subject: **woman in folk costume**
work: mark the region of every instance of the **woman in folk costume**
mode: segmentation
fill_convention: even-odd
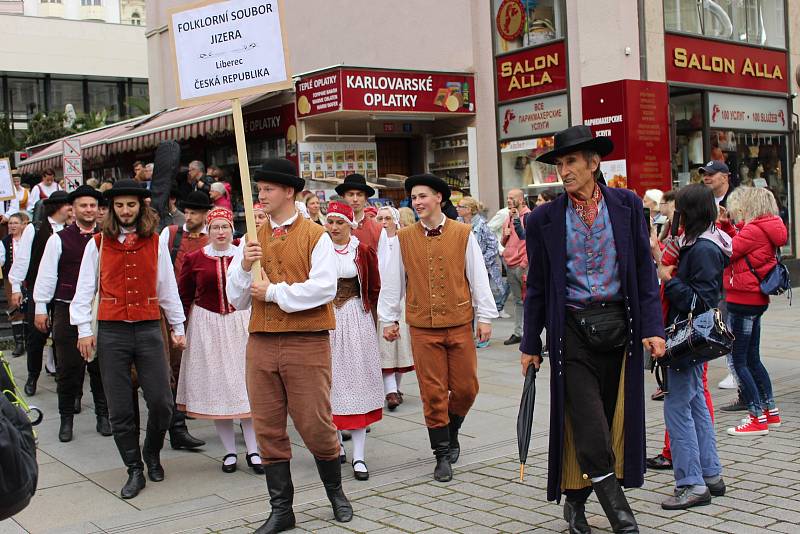
[[[247,464],[258,474],[264,473],[253,427],[245,379],[245,349],[248,337],[250,309],[236,310],[228,300],[226,289],[226,274],[236,249],[233,243],[233,214],[225,208],[215,208],[208,212],[207,221],[210,242],[202,248],[187,254],[178,281],[178,288],[188,321],[187,346],[182,358],[177,393],[178,408],[196,418],[214,420],[217,432],[226,450],[222,468],[226,474],[237,470],[237,459],[233,421],[239,418],[247,449]]]
[[[339,431],[348,430],[352,434],[353,448],[352,463],[356,480],[368,480],[369,474],[364,458],[367,426],[382,419],[383,391],[377,333],[373,315],[376,309],[380,286],[376,252],[350,234],[355,226],[353,209],[345,204],[334,202],[329,205],[326,228],[333,242],[336,255],[338,276],[337,293],[333,302],[337,329],[330,332],[332,363],[332,377],[331,400],[333,421]],[[346,458],[342,444],[341,453],[342,462]]]
[[[403,313],[399,321],[400,333],[400,338],[393,341],[387,341],[380,334],[379,342],[384,388],[388,410],[393,411],[403,402],[403,395],[400,389],[401,380],[404,373],[414,370],[413,359],[408,328],[405,322]],[[396,208],[389,206],[383,206],[378,212],[376,219],[383,227],[378,243],[377,252],[378,256],[379,270],[383,270],[383,265],[392,248],[399,246],[396,236],[397,231],[400,227],[400,213]],[[380,324],[380,332],[388,324]]]

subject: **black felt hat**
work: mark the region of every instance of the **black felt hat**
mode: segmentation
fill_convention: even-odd
[[[213,206],[209,196],[204,191],[193,191],[187,195],[186,199],[180,202],[179,206],[181,210],[188,208],[198,210],[210,210]]]
[[[67,192],[58,190],[51,194],[48,198],[43,200],[43,204],[46,205],[67,204],[71,202],[69,198],[69,194]]]
[[[151,196],[151,192],[140,184],[140,183],[132,179],[121,179],[114,182],[112,188],[105,191],[104,196],[110,199],[119,196],[137,196],[141,198],[148,198]]]
[[[450,188],[445,181],[437,176],[429,174],[412,175],[406,179],[404,185],[406,191],[409,195],[413,187],[419,185],[424,185],[429,187],[442,194],[442,202],[443,202],[449,199],[451,194]]]
[[[590,150],[595,152],[602,157],[612,152],[614,146],[612,140],[608,137],[595,137],[589,127],[584,125],[575,125],[555,134],[554,143],[554,149],[539,156],[536,161],[548,164],[555,164],[556,158],[568,154],[585,150]]]
[[[370,186],[366,183],[366,179],[363,175],[356,173],[345,176],[343,183],[336,186],[335,190],[338,194],[343,196],[346,191],[351,190],[359,190],[365,192],[367,197],[372,197],[375,193],[375,189]]]
[[[305,180],[298,176],[296,166],[291,161],[281,158],[267,159],[254,173],[254,181],[274,183],[288,186],[293,188],[297,191],[301,191],[305,185]]]
[[[68,199],[70,203],[74,202],[77,198],[84,197],[90,197],[94,198],[99,202],[103,197],[102,193],[98,191],[94,188],[88,185],[81,185],[76,189],[69,194]]]

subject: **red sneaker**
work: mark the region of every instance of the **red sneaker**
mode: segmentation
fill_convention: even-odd
[[[756,436],[768,434],[768,428],[765,416],[756,417],[751,415],[747,420],[738,426],[727,429],[727,433],[731,435]]]
[[[767,424],[769,429],[781,427],[781,421],[779,413],[777,409],[771,410],[765,410],[764,413],[766,417]]]

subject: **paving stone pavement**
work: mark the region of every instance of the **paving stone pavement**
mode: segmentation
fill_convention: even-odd
[[[429,533],[538,532],[566,532],[561,506],[545,501],[549,388],[547,372],[540,373],[533,438],[524,482],[520,482],[516,449],[515,426],[521,383],[516,349],[500,342],[511,333],[512,320],[498,321],[491,347],[479,351],[480,394],[463,430],[462,455],[452,482],[442,485],[431,480],[433,465],[413,376],[402,383],[407,402],[374,426],[366,447],[371,476],[367,483],[354,481],[349,466],[343,466],[344,485],[356,512],[352,523],[335,523],[311,460],[294,430],[289,429],[295,451],[292,467],[296,491],[297,532],[425,532]],[[125,502],[116,495],[125,477],[111,439],[94,434],[88,389],[84,399],[86,415],[77,416],[76,440],[68,444],[58,443],[54,383],[42,378],[42,392],[33,400],[45,409],[45,422],[39,428],[40,488],[30,507],[11,520],[0,522],[0,534],[25,532],[146,533],[175,532],[252,532],[265,520],[268,510],[264,480],[241,467],[234,475],[223,475],[218,468],[224,453],[210,423],[190,421],[192,432],[210,443],[198,454],[166,450],[163,455],[168,480],[148,485],[138,498]],[[710,505],[686,511],[671,512],[660,509],[660,502],[672,492],[672,472],[648,471],[644,487],[626,491],[643,533],[672,532],[681,534],[719,532],[737,533],[800,532],[800,429],[800,357],[796,313],[779,298],[763,319],[762,355],[771,376],[784,425],[763,437],[745,438],[729,436],[724,432],[745,414],[716,411],[717,439],[728,493]],[[663,438],[662,404],[646,399],[648,454],[659,452]],[[723,360],[710,365],[709,381],[717,408],[733,399],[735,392],[715,388],[726,372]],[[611,532],[607,521],[593,496],[587,505],[588,518],[595,532]],[[18,378],[24,374],[24,357],[11,361]],[[648,393],[655,387],[651,376],[647,375]]]

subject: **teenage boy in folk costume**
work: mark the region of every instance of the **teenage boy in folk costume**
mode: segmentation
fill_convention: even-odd
[[[421,221],[396,232],[400,246],[392,248],[386,260],[378,306],[379,319],[385,323],[394,323],[383,328],[384,338],[390,341],[399,337],[399,320],[405,298],[406,321],[409,326],[414,363],[419,383],[426,425],[436,460],[434,480],[445,482],[452,479],[451,463],[456,463],[460,454],[458,432],[478,392],[477,358],[473,332],[474,309],[477,309],[477,337],[481,342],[491,338],[491,319],[498,317],[480,247],[469,226],[447,218],[440,207],[450,196],[449,186],[441,179],[428,174],[409,177],[404,186]]]
[[[71,323],[78,328],[78,347],[84,359],[89,359],[96,348],[100,356],[100,368],[107,395],[114,439],[129,476],[121,491],[121,496],[126,499],[134,498],[145,486],[143,459],[151,481],[158,482],[165,479],[159,456],[166,432],[172,420],[174,402],[170,388],[170,377],[160,325],[161,307],[172,330],[171,341],[177,347],[185,348],[184,325],[185,318],[169,256],[159,246],[157,214],[145,206],[144,200],[151,194],[132,179],[118,180],[104,195],[111,200],[111,209],[104,220],[102,232],[89,241],[84,252],[75,295],[70,306]],[[139,435],[132,395],[131,365],[136,369],[138,380],[148,406],[147,430],[143,449],[139,444]],[[92,301],[99,290],[97,339],[92,331]]]
[[[295,523],[292,507],[294,490],[290,473],[291,447],[286,428],[287,415],[291,415],[296,428],[313,456],[337,521],[346,522],[352,519],[352,508],[342,490],[339,441],[332,419],[330,395],[332,375],[329,330],[336,328],[332,303],[337,291],[337,263],[332,241],[321,226],[298,214],[294,200],[295,193],[303,189],[305,181],[298,177],[294,164],[285,159],[270,159],[255,174],[259,200],[268,216],[258,231],[258,239],[240,247],[227,272],[227,291],[230,302],[239,310],[252,306],[246,357],[246,379],[253,420],[266,477],[272,511],[268,519],[256,532],[262,534],[292,529]],[[262,270],[262,281],[254,281],[250,271],[254,268]]]
[[[62,230],[71,210],[68,194],[62,191],[57,191],[42,201],[45,219],[26,226],[22,234],[9,275],[12,288],[11,308],[19,308],[23,301],[23,285],[28,297],[32,297],[41,260],[47,241],[54,233]],[[43,350],[50,332],[40,332],[34,325],[35,306],[29,301],[26,309],[27,337],[27,357],[28,379],[24,387],[25,395],[30,396],[36,395],[37,383],[42,367]]]
[[[638,532],[638,526],[618,480],[626,487],[641,487],[645,468],[643,345],[658,359],[665,351],[664,332],[654,263],[651,259],[649,237],[641,200],[632,191],[605,187],[600,168],[601,157],[611,152],[614,146],[608,137],[595,138],[588,127],[579,125],[555,134],[555,148],[537,159],[556,166],[566,193],[533,211],[527,220],[526,245],[529,262],[523,334],[520,350],[523,375],[531,363],[538,368],[542,361],[541,329],[547,328],[551,370],[550,437],[547,500],[558,500],[565,494],[564,516],[572,533],[591,532],[585,516],[585,502],[593,489],[615,532]]]
[[[56,370],[58,405],[61,420],[58,439],[62,442],[71,442],[73,435],[73,418],[76,411],[76,401],[80,402],[85,373],[88,369],[97,420],[96,431],[105,436],[112,435],[108,414],[108,409],[97,357],[87,365],[77,347],[78,331],[70,322],[69,306],[74,296],[82,259],[86,245],[99,230],[96,224],[97,206],[102,194],[90,186],[83,185],[68,195],[76,219],[75,223],[52,235],[48,240],[40,263],[33,296],[35,303],[35,326],[41,333],[46,333],[50,327],[48,307],[52,309],[53,339],[58,356]]]
[[[351,232],[358,240],[376,251],[382,227],[373,217],[366,216],[365,209],[368,204],[368,199],[375,194],[375,189],[368,185],[364,176],[356,173],[346,176],[343,183],[336,186],[335,190],[354,211],[354,217],[357,227]]]
[[[213,206],[208,195],[201,191],[190,192],[185,201],[180,201],[180,206],[184,211],[185,222],[182,226],[174,225],[166,226],[162,231],[159,238],[162,254],[168,254],[173,265],[176,280],[179,280],[184,260],[186,255],[207,245],[209,241],[206,220],[207,213]],[[170,444],[173,449],[194,449],[205,445],[204,441],[196,438],[189,433],[186,422],[186,414],[174,407],[174,417],[169,429]],[[183,350],[174,347],[168,347],[168,355],[171,374],[170,381],[174,398],[177,394]],[[162,332],[167,343],[167,329],[165,320]]]

